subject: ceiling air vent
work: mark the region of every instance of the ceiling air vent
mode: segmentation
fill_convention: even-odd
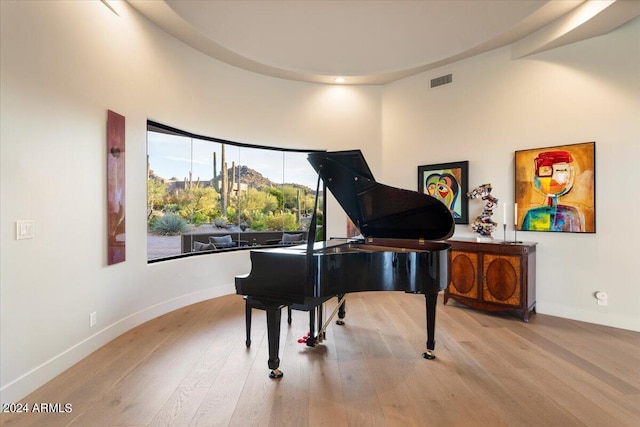
[[[452,83],[452,74],[448,74],[446,75],[431,79],[430,84],[431,82],[431,88],[433,88],[444,85]]]

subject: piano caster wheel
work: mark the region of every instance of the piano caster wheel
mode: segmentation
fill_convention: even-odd
[[[306,345],[310,347],[315,347],[316,341],[317,340],[313,337],[308,337],[306,341]]]
[[[422,357],[428,360],[432,360],[436,358],[435,354],[432,350],[428,350],[422,355]]]
[[[245,343],[247,348],[249,348],[251,344],[251,340],[246,340],[246,341]]]
[[[278,379],[283,377],[283,372],[278,369],[277,369],[270,371],[269,377],[272,379]]]
[[[336,320],[336,324],[341,326],[346,324],[345,323],[342,319],[338,319],[340,320]]]

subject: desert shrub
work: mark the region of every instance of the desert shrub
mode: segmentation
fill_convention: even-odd
[[[166,213],[178,213],[180,209],[180,207],[178,204],[173,203],[165,205],[162,211]]]
[[[193,212],[190,218],[190,222],[195,225],[201,225],[210,221],[210,217],[204,212]]]
[[[266,220],[267,228],[271,230],[277,230],[294,231],[299,229],[295,214],[288,212],[283,213],[274,215],[267,215]]]
[[[204,188],[197,186],[180,191],[176,194],[175,199],[180,208],[178,213],[185,219],[196,225],[200,225],[209,222],[220,214],[219,196],[215,189],[207,187]]]
[[[262,231],[267,229],[267,224],[266,220],[267,216],[263,213],[258,211],[259,212],[253,212],[247,216],[247,222],[250,228],[255,231]]]
[[[227,226],[228,221],[226,217],[222,216],[220,217],[215,218],[214,223],[215,226],[221,228],[223,228]]]
[[[228,206],[227,209],[227,219],[229,224],[236,224],[238,223],[237,218],[237,210],[235,206]]]
[[[174,235],[179,234],[187,230],[187,221],[178,215],[174,214],[168,214],[160,217],[156,217],[151,223],[150,226],[151,230],[154,234],[163,235]]]

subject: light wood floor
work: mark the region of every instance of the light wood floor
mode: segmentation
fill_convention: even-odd
[[[129,331],[25,398],[23,402],[71,403],[73,412],[58,414],[2,414],[2,426],[322,426],[640,426],[640,334],[537,314],[528,325],[512,316],[484,314],[450,303],[446,307],[439,303],[436,330],[436,360],[430,361],[420,358],[424,347],[424,297],[396,292],[352,294],[347,301],[347,326],[331,325],[324,343],[312,349],[296,341],[306,333],[308,313],[294,312],[293,325],[283,324],[280,356],[284,379],[268,379],[265,314],[254,310],[253,342],[250,349],[245,348],[243,299],[233,294],[174,311]]]

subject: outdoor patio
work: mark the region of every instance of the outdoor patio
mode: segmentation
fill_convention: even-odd
[[[177,255],[181,254],[181,249],[180,245],[181,239],[180,235],[172,236],[168,236],[148,235],[147,240],[147,260],[154,259]]]

